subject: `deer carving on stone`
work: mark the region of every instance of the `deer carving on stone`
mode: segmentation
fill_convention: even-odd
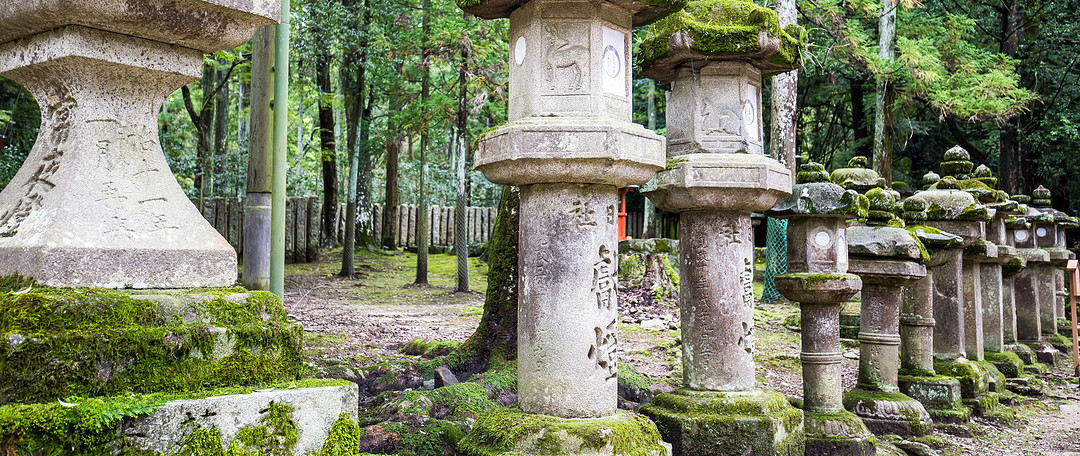
[[[590,59],[589,50],[586,46],[579,44],[572,44],[565,37],[565,30],[552,24],[545,24],[543,28],[545,33],[545,55],[546,77],[551,90],[555,89],[557,70],[564,69],[571,71],[571,77],[567,88],[574,91],[581,91],[584,69]]]

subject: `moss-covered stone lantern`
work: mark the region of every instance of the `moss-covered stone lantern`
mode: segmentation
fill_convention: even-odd
[[[903,228],[903,222],[894,215],[897,203],[895,194],[885,188],[885,181],[872,170],[865,168],[864,157],[856,157],[849,162],[849,167],[835,170],[832,175],[833,182],[854,189],[864,187],[869,208],[865,224],[848,227],[849,272],[858,275],[863,282],[858,337],[860,344],[858,380],[856,388],[844,395],[844,406],[862,419],[870,430],[878,434],[924,435],[933,431],[933,422],[921,403],[900,392],[898,384],[900,334],[899,333],[900,288],[926,276],[924,250],[920,242]]]
[[[969,356],[982,357],[981,297],[978,293],[979,262],[996,257],[996,245],[983,240],[986,225],[993,217],[995,211],[980,203],[975,195],[994,194],[984,183],[970,179],[973,166],[963,148],[953,148],[947,151],[941,166],[946,176],[909,198],[905,204],[921,204],[927,207],[927,225],[962,237],[964,250],[946,249],[939,252],[940,257],[931,268],[933,292],[933,313],[935,324],[933,332],[935,367],[936,374],[957,378],[960,382],[963,401],[977,412],[982,412],[996,404],[996,395],[988,394],[992,378],[995,386],[1004,384],[1004,380],[991,363],[976,359],[969,360]],[[973,330],[977,337],[967,337]],[[932,398],[919,398],[930,403]]]
[[[873,455],[876,450],[875,440],[860,418],[844,409],[841,381],[842,356],[839,338],[839,307],[861,289],[861,281],[857,275],[847,273],[848,266],[846,229],[848,220],[866,216],[867,200],[853,190],[847,190],[828,181],[829,177],[820,163],[809,163],[801,166],[792,194],[778,202],[766,216],[788,219],[788,272],[775,278],[777,287],[784,297],[800,304],[801,316],[804,427],[806,435],[806,453],[814,455]]]
[[[25,86],[39,102],[41,113],[39,136],[18,173],[0,194],[0,275],[20,274],[52,286],[91,286],[113,288],[178,288],[234,285],[238,273],[234,248],[197,212],[173,176],[159,143],[157,113],[168,94],[201,77],[204,53],[235,47],[249,40],[258,27],[277,22],[281,6],[274,1],[178,0],[149,0],[134,2],[90,0],[19,0],[0,3],[0,74]]]
[[[1058,330],[1059,322],[1066,322],[1065,303],[1067,294],[1065,287],[1065,267],[1069,259],[1075,259],[1076,255],[1066,248],[1065,230],[1077,227],[1077,219],[1053,208],[1051,204],[1051,191],[1041,185],[1033,191],[1032,207],[1051,217],[1051,222],[1037,222],[1033,228],[1037,246],[1047,251],[1050,256],[1050,267],[1043,266],[1044,274],[1039,274],[1042,327],[1042,332],[1049,342],[1057,346],[1062,346],[1066,352],[1071,349],[1071,343],[1067,343]],[[1068,323],[1061,325],[1068,327]]]
[[[509,122],[480,136],[474,162],[492,183],[520,186],[518,387],[519,409],[482,416],[464,444],[471,454],[580,454],[586,444],[575,438],[558,439],[554,444],[547,438],[576,423],[612,429],[587,444],[605,455],[622,450],[610,442],[635,441],[644,454],[667,453],[654,425],[643,417],[617,411],[618,310],[616,292],[617,213],[618,187],[643,184],[664,166],[664,138],[631,122],[631,28],[647,24],[681,8],[684,0],[459,0],[460,9],[486,19],[509,18],[510,36]],[[488,442],[477,436],[498,434],[508,413],[529,426],[503,439]],[[535,419],[542,414],[556,418]]]
[[[681,311],[683,345],[683,389],[660,396],[641,411],[658,423],[678,455],[759,454],[803,454],[802,413],[788,404],[781,395],[759,391],[755,385],[753,259],[750,213],[767,210],[792,190],[792,171],[775,159],[762,154],[761,75],[795,69],[802,44],[802,31],[796,25],[781,30],[775,12],[748,1],[707,0],[689,3],[685,9],[657,22],[646,31],[636,63],[644,75],[672,85],[667,104],[668,167],[655,177],[655,189],[646,194],[661,209],[680,213]]]

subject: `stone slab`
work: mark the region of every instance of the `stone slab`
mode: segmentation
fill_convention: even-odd
[[[483,172],[490,181],[504,185],[524,185],[542,183],[589,183],[613,185],[619,187],[643,184],[664,166],[664,138],[636,124],[606,119],[560,117],[556,118],[530,118],[517,121],[499,127],[479,139],[479,146],[475,158],[476,168]]]
[[[226,449],[243,428],[262,426],[271,404],[286,404],[292,407],[291,418],[296,427],[298,438],[292,454],[302,456],[321,450],[331,427],[343,413],[356,421],[358,406],[358,387],[354,384],[348,385],[290,389],[273,389],[240,395],[215,396],[201,399],[173,401],[165,404],[154,412],[125,425],[123,431],[129,444],[139,448],[171,454],[180,451],[188,437],[198,429],[219,429]]]
[[[774,160],[760,155],[746,154],[693,154],[681,157],[667,169],[657,173],[654,181],[656,190],[645,193],[657,207],[667,211],[682,212],[709,210],[742,211],[751,212],[767,210],[792,191],[791,171]]]

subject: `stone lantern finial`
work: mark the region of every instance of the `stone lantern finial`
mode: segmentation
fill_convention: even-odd
[[[940,175],[932,171],[928,171],[922,178],[922,189],[925,190],[929,189],[941,179]]]

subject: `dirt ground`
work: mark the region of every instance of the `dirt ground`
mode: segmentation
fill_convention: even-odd
[[[357,255],[357,276],[340,278],[340,250],[325,253],[320,263],[289,265],[286,269],[285,305],[290,315],[305,326],[308,361],[315,367],[331,362],[351,364],[356,370],[383,363],[416,359],[399,353],[404,344],[417,337],[433,341],[463,341],[472,334],[481,316],[486,284],[486,265],[475,258],[470,258],[470,293],[455,293],[456,259],[449,255],[430,255],[429,286],[414,286],[416,255],[408,253],[367,253]],[[1032,398],[1015,396],[1007,400],[1002,412],[988,418],[978,418],[956,435],[936,431],[931,439],[924,439],[939,455],[1080,455],[1080,391],[1075,380],[1061,367],[1042,377],[1049,387],[1046,395]],[[620,360],[650,380],[655,391],[666,391],[678,386],[681,370],[677,304],[656,302],[647,309],[635,308],[635,318],[624,318],[620,326]],[[790,303],[759,304],[756,315],[756,356],[759,385],[797,399],[802,397],[799,333],[782,323],[799,309]],[[858,348],[845,344],[843,383],[846,390],[854,387],[858,365]]]

